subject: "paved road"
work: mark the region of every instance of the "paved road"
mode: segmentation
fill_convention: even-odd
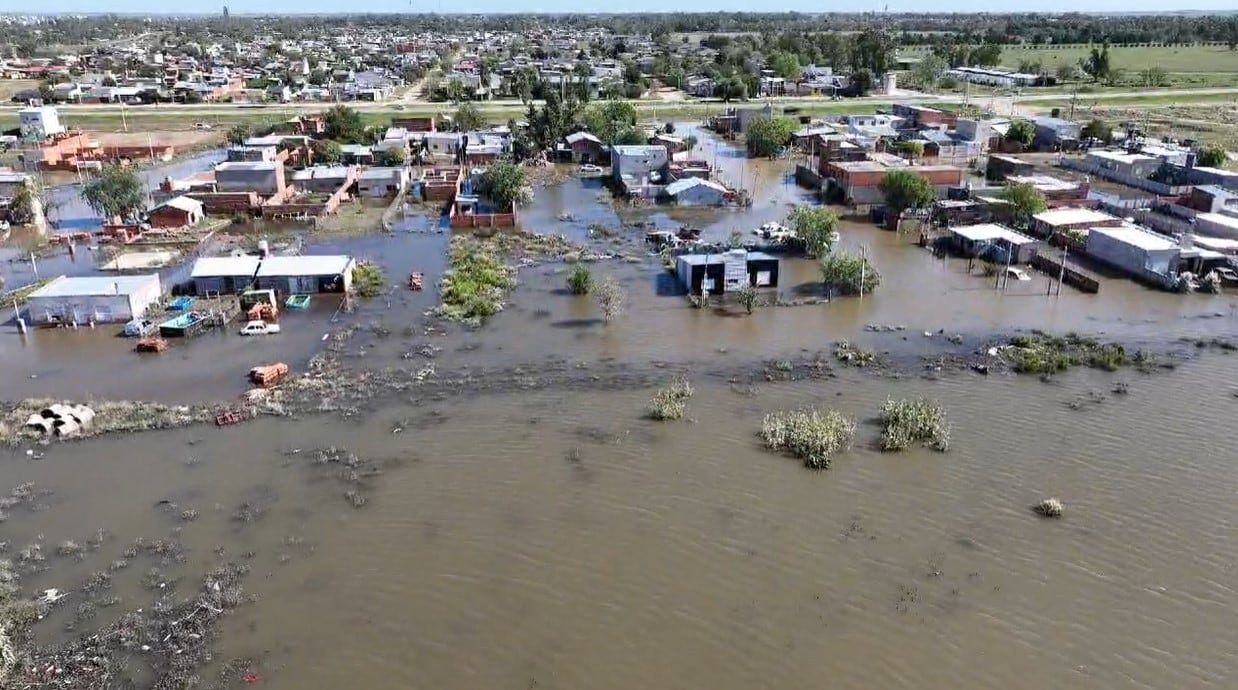
[[[315,112],[329,109],[335,103],[304,103],[274,104],[259,106],[229,103],[170,104],[135,106],[92,104],[66,104],[58,107],[65,113],[118,113],[122,110],[135,116],[164,113],[209,115],[223,113],[272,111],[276,113]],[[783,97],[750,102],[808,106],[833,103],[848,104],[882,104],[898,101],[949,104],[964,103],[964,96],[956,94],[930,94],[902,91],[895,96],[881,95],[833,101],[827,97]],[[1112,91],[1081,95],[1078,100],[1084,102],[1139,98],[1181,98],[1184,103],[1189,103],[1192,97],[1226,95],[1234,95],[1238,100],[1238,87],[1219,88]],[[403,109],[418,111],[452,111],[456,105],[413,99],[411,90],[406,98],[387,102],[348,102],[349,106],[360,111],[387,111]],[[720,102],[640,100],[634,102],[638,109],[647,111],[660,109],[714,111],[723,107]],[[972,103],[1001,114],[1010,114],[1011,95],[980,95],[967,99]],[[1017,104],[1044,102],[1063,102],[1071,99],[1071,94],[1059,92],[1044,93],[1029,92],[1015,97],[1017,115]],[[523,111],[527,106],[517,99],[501,99],[479,103],[480,110],[489,111]],[[0,111],[15,110],[23,106],[6,103]]]

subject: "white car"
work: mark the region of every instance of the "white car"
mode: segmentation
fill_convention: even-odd
[[[604,169],[600,166],[592,164],[583,164],[579,166],[578,171],[580,174],[595,175],[603,173]]]
[[[279,324],[265,322],[260,320],[250,321],[238,332],[243,336],[276,334],[280,332],[280,328]]]

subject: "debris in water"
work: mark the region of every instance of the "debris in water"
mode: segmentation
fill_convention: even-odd
[[[1056,518],[1061,518],[1063,511],[1063,504],[1058,498],[1048,498],[1041,501],[1033,507],[1034,511],[1045,517]]]

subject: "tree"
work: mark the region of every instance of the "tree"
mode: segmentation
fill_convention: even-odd
[[[989,43],[978,47],[972,50],[969,55],[969,64],[975,66],[995,66],[1001,63],[1001,54],[1002,50],[1000,45]]]
[[[230,143],[236,145],[242,144],[245,139],[249,138],[252,134],[252,127],[245,123],[238,123],[230,128],[226,135],[226,140]]]
[[[1029,226],[1033,215],[1044,212],[1048,207],[1046,197],[1041,191],[1031,184],[1026,183],[1012,184],[1001,191],[1000,197],[1010,205],[1012,217],[1018,227],[1025,228]]]
[[[140,177],[133,168],[116,165],[109,165],[102,168],[98,176],[83,183],[80,190],[80,195],[90,208],[107,220],[132,216],[146,207],[147,195]]]
[[[1198,152],[1197,163],[1200,166],[1218,168],[1224,168],[1228,162],[1228,155],[1224,147],[1217,144],[1213,144],[1204,147]]]
[[[931,185],[926,180],[910,170],[896,169],[887,173],[878,187],[884,196],[888,214],[888,222],[891,228],[897,230],[902,215],[905,211],[924,208],[932,204],[936,200],[936,195]]]
[[[926,89],[932,89],[938,86],[941,78],[947,68],[945,60],[939,56],[931,53],[922,58],[913,70],[913,77],[920,87]]]
[[[1107,144],[1112,141],[1112,128],[1103,120],[1098,118],[1094,118],[1087,123],[1081,130],[1081,136],[1087,139],[1095,139]]]
[[[509,160],[500,160],[484,174],[479,186],[481,191],[485,192],[500,209],[509,209],[519,204],[528,203],[532,198],[532,191],[527,183],[525,167],[514,163]]]
[[[455,111],[452,118],[453,124],[461,131],[477,131],[485,126],[485,120],[477,106],[470,102],[464,102],[459,105]]]
[[[789,227],[795,232],[797,241],[802,244],[806,254],[818,257],[826,256],[833,245],[836,228],[839,220],[837,214],[825,207],[804,205],[794,208],[786,218]]]
[[[314,140],[311,144],[311,149],[314,159],[326,164],[334,164],[339,163],[342,159],[342,148],[339,143],[332,140]]]
[[[325,129],[325,136],[338,142],[351,143],[361,143],[365,135],[365,126],[364,121],[360,113],[353,109],[341,104],[334,106],[326,112],[324,117]]]
[[[856,36],[851,45],[851,66],[854,71],[866,70],[871,74],[884,74],[892,67],[895,48],[895,41],[889,33],[881,29],[871,27],[865,29]]]
[[[624,302],[626,298],[626,293],[616,280],[612,276],[608,276],[596,290],[596,298],[604,319],[609,322],[622,311]]]
[[[610,99],[591,104],[583,112],[582,119],[587,129],[605,143],[611,145],[619,143],[620,135],[633,128],[637,120],[637,114],[633,104],[626,100]]]
[[[1080,66],[1081,70],[1095,81],[1100,81],[1109,77],[1112,70],[1112,66],[1110,60],[1108,43],[1104,43],[1100,49],[1093,47],[1088,57],[1080,60]]]
[[[1077,69],[1075,65],[1067,63],[1065,63],[1058,66],[1055,71],[1056,77],[1059,82],[1067,82],[1074,81],[1077,76]]]
[[[856,256],[841,250],[835,250],[820,258],[820,266],[823,283],[832,294],[836,291],[843,295],[858,294],[862,289],[864,293],[871,293],[880,283],[880,274],[866,258]]]
[[[382,166],[393,167],[400,167],[405,164],[407,157],[407,152],[405,148],[401,147],[391,147],[380,150],[377,159],[378,164]]]
[[[777,51],[770,54],[765,66],[771,70],[778,76],[791,81],[798,80],[802,74],[801,66],[797,58],[794,54],[784,51]]]
[[[790,118],[778,116],[770,117],[760,116],[754,118],[750,121],[746,135],[747,150],[750,155],[773,157],[784,149],[790,142],[798,124]]]
[[[714,95],[726,102],[736,100],[740,101],[748,99],[749,95],[748,87],[745,81],[740,77],[735,75],[721,78],[715,82]]]
[[[874,83],[873,73],[865,69],[861,69],[854,72],[851,76],[851,89],[856,97],[862,97],[866,95],[872,90]]]
[[[1015,120],[1010,123],[1004,138],[1007,142],[1018,144],[1024,147],[1030,146],[1035,138],[1035,128],[1034,124],[1027,120]]]

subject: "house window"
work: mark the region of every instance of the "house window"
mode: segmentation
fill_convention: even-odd
[[[756,285],[764,287],[772,284],[772,271],[758,271],[756,275]]]

